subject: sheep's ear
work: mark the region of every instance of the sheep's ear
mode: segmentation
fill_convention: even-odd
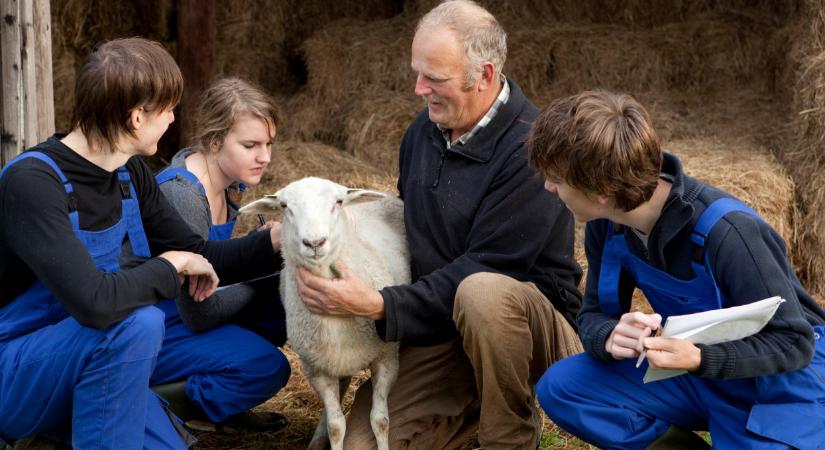
[[[345,200],[345,204],[351,204],[367,202],[382,199],[388,196],[386,193],[378,191],[362,189],[358,189],[348,188]]]
[[[240,208],[238,213],[270,213],[274,211],[280,211],[280,204],[277,195],[266,195],[264,198],[256,200]]]

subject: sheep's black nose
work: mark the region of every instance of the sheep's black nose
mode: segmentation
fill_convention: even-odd
[[[302,242],[305,246],[312,249],[316,249],[322,246],[326,242],[326,238],[322,238],[315,240],[311,241],[307,239],[303,239]]]

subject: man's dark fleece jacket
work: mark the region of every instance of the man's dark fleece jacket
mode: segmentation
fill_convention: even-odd
[[[400,174],[397,187],[405,203],[404,211],[407,236],[411,254],[412,284],[382,288],[386,318],[377,322],[378,333],[388,341],[398,341],[413,345],[429,345],[446,341],[458,335],[452,317],[455,292],[460,282],[469,275],[479,272],[502,273],[518,280],[532,282],[572,324],[582,301],[577,287],[581,271],[573,256],[574,229],[572,215],[557,196],[543,190],[543,179],[527,164],[525,139],[538,110],[513,81],[508,80],[511,90],[508,102],[501,107],[490,123],[464,145],[454,144],[449,150],[439,128],[429,120],[427,110],[422,111],[406,132],[400,148]]]
[[[701,365],[694,375],[711,378],[741,378],[775,374],[805,367],[813,357],[814,345],[812,326],[825,325],[825,313],[802,287],[786,257],[786,248],[783,239],[764,221],[742,212],[732,212],[717,222],[705,241],[705,250],[713,277],[727,302],[724,307],[738,306],[774,296],[780,296],[786,300],[761,332],[740,340],[712,345],[698,345],[701,351]],[[623,232],[631,252],[654,267],[680,279],[689,280],[695,277],[691,264],[693,253],[690,233],[699,217],[712,202],[719,198],[732,196],[684,174],[680,162],[675,156],[665,153],[661,177],[671,182],[672,187],[661,216],[650,233],[647,249],[633,231],[624,227]],[[603,361],[613,361],[612,356],[605,350],[605,341],[617,323],[617,318],[603,313],[599,305],[598,288],[602,256],[607,233],[608,220],[596,220],[587,223],[585,245],[589,266],[583,306],[578,318],[580,334],[585,350],[591,355]],[[622,311],[628,311],[636,283],[628,273],[622,269],[619,281],[619,303]],[[690,201],[698,189],[698,196]]]

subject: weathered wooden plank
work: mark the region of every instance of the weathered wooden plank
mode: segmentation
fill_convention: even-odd
[[[55,131],[55,119],[52,54],[51,19],[50,0],[34,0],[33,6],[36,55],[35,59],[37,104],[38,117],[36,134],[37,138],[31,145],[35,145],[52,135]]]
[[[19,151],[32,146],[38,142],[37,127],[39,114],[37,98],[39,94],[37,90],[36,56],[37,50],[35,44],[33,0],[19,0],[19,29],[21,37],[20,51],[21,55],[21,90],[23,107],[22,112],[22,140]]]
[[[192,130],[194,112],[198,98],[211,81],[214,72],[215,58],[215,0],[180,0],[178,7],[178,59],[185,82],[185,88],[177,116],[180,120],[181,142],[186,142]]]
[[[2,120],[2,130],[0,130],[0,161],[4,165],[20,151],[24,133],[22,127],[23,109],[21,75],[22,62],[21,57],[21,35],[19,27],[19,0],[1,0],[0,5],[0,47],[2,47],[2,59],[0,63],[0,74],[2,74]]]

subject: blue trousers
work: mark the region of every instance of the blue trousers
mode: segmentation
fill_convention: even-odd
[[[214,422],[222,422],[230,416],[247,410],[264,402],[276,394],[287,382],[291,372],[287,359],[278,348],[254,332],[236,325],[224,325],[202,333],[193,333],[183,323],[172,299],[157,304],[166,314],[166,336],[158,356],[158,362],[150,381],[152,385],[184,380],[187,397],[200,407]]]
[[[756,392],[755,379],[723,380],[708,380],[686,375],[646,384],[641,382],[647,366],[636,368],[634,358],[611,363],[598,361],[585,354],[579,354],[554,363],[542,377],[536,387],[540,404],[549,417],[562,428],[587,442],[604,449],[644,449],[665,432],[671,424],[690,430],[709,430],[715,447],[725,449],[788,449],[787,445],[756,435],[746,429]]]
[[[84,327],[71,317],[28,334],[0,343],[0,438],[17,439],[35,434],[41,434],[65,441],[71,440],[72,447],[78,449],[186,449],[158,398],[148,387],[164,334],[164,314],[156,307],[145,307],[137,310],[120,322],[102,331]]]

